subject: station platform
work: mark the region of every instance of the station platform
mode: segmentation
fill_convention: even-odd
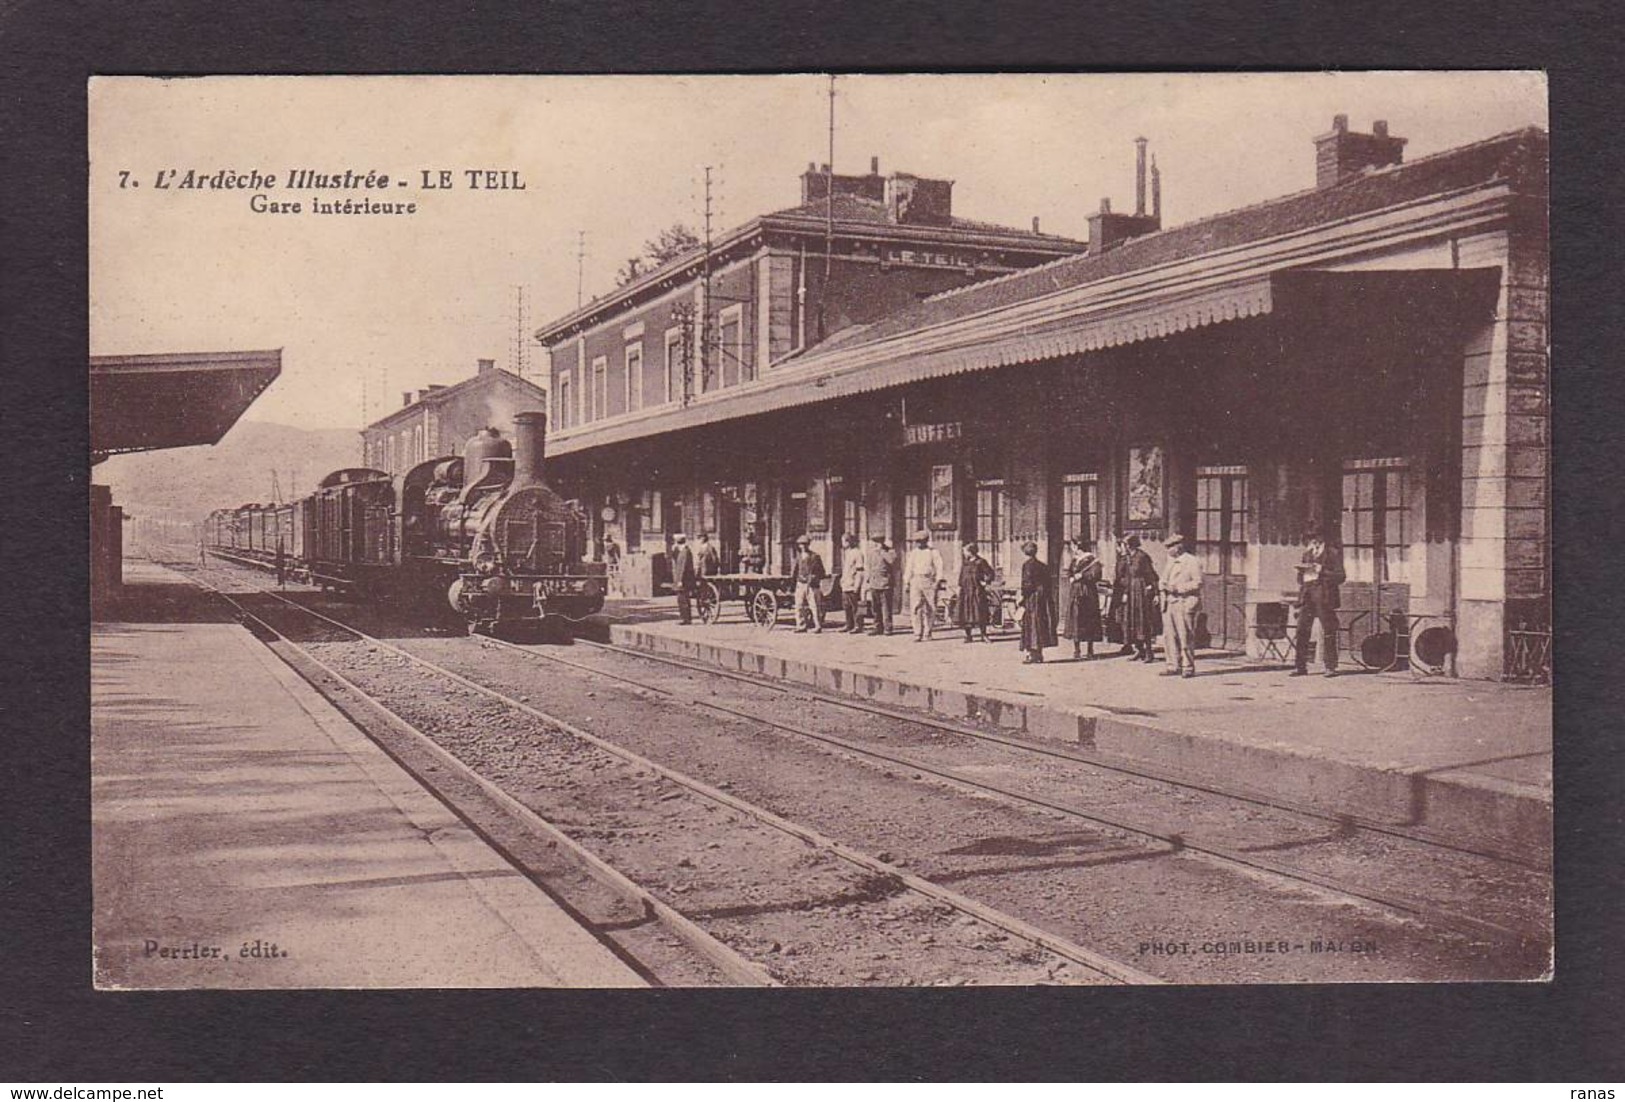
[[[606,608],[609,637],[618,644],[775,678],[1076,746],[1106,757],[1149,766],[1165,775],[1399,825],[1420,827],[1453,839],[1544,855],[1551,849],[1553,699],[1549,688],[1344,669],[1337,678],[1289,677],[1290,666],[1213,653],[1200,654],[1196,678],[1161,677],[1165,663],[1146,664],[1117,657],[1114,644],[1097,644],[1094,661],[1072,660],[1070,641],[1048,651],[1044,665],[1025,665],[1014,633],[996,634],[992,643],[965,643],[959,629],[938,629],[931,640],[917,644],[903,614],[889,637],[844,634],[839,626],[797,635],[787,621],[770,630],[747,623],[739,605],[729,605],[718,624],[678,625],[673,598],[613,601]]]
[[[230,607],[172,570],[130,560],[118,600],[91,629],[92,834],[95,984],[103,989],[579,987],[644,986],[641,977],[548,895],[477,836],[230,615]]]

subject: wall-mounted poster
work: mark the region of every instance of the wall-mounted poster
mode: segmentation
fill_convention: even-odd
[[[806,507],[807,527],[809,531],[823,532],[828,530],[827,505],[827,487],[825,478],[815,478],[810,483]]]
[[[1126,483],[1126,519],[1129,526],[1152,527],[1159,526],[1165,521],[1165,469],[1163,451],[1160,445],[1132,446],[1128,453],[1128,465]]]
[[[956,527],[956,506],[954,468],[952,464],[934,465],[931,470],[930,489],[929,517],[931,528],[951,529]]]

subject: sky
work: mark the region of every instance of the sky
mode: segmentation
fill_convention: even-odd
[[[587,299],[611,290],[620,264],[673,221],[701,227],[706,166],[712,167],[713,228],[718,232],[799,201],[799,177],[809,162],[828,161],[829,79],[823,75],[579,77],[94,77],[90,90],[91,353],[99,354],[282,348],[283,373],[245,418],[311,427],[356,427],[399,406],[402,392],[471,376],[480,357],[515,367],[522,331],[526,371],[539,374],[547,358],[529,334],[577,305],[579,242],[586,236],[579,277]],[[1361,132],[1379,118],[1407,142],[1406,161],[1547,120],[1545,79],[1540,73],[1464,73],[839,76],[836,81],[834,171],[861,174],[878,155],[882,170],[954,179],[954,213],[977,219],[1086,239],[1088,215],[1108,196],[1117,210],[1133,210],[1135,137],[1145,136],[1161,171],[1165,227],[1314,186],[1313,141],[1340,112]],[[289,189],[290,171],[387,173],[387,189]],[[313,213],[312,198],[417,204],[413,215]],[[188,169],[205,178],[226,169],[251,186],[244,189],[180,188]],[[467,169],[507,171],[524,189],[470,189]],[[302,203],[300,213],[254,212],[254,198]],[[276,188],[260,189],[246,173],[276,174]]]

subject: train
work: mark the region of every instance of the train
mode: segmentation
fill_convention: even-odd
[[[416,464],[399,477],[369,467],[345,468],[327,475],[311,495],[289,503],[243,505],[210,513],[204,522],[203,543],[208,552],[228,560],[280,572],[296,580],[372,600],[421,604],[456,616],[477,632],[516,622],[579,621],[601,610],[607,593],[606,564],[586,561],[588,519],[575,502],[565,499],[543,481],[547,416],[539,410],[517,413],[511,442],[496,428],[484,428],[468,440],[460,456],[443,456]]]

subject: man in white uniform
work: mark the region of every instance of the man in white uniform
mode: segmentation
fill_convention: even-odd
[[[1164,644],[1168,667],[1163,676],[1195,677],[1194,639],[1197,613],[1200,609],[1202,574],[1199,561],[1188,552],[1183,535],[1173,534],[1165,542],[1170,556],[1161,580],[1166,628]]]
[[[915,548],[909,551],[905,562],[904,583],[914,624],[916,642],[926,641],[931,637],[934,624],[937,587],[946,577],[946,570],[940,552],[931,546],[929,532],[922,529],[914,534]]]

